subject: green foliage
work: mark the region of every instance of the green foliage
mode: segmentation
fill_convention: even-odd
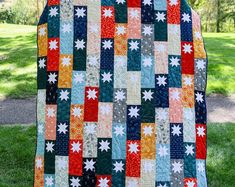
[[[36,21],[37,16],[36,16],[37,14],[35,6],[35,4],[33,4],[31,0],[17,0],[14,5],[13,4],[12,10],[14,13],[14,18],[13,23],[20,24],[36,24],[37,20]]]
[[[11,23],[15,22],[13,21],[15,16],[15,13],[11,10],[13,9],[5,9],[1,8],[0,11],[0,23]]]
[[[6,3],[7,1],[0,4],[0,23],[11,23],[18,24],[33,25],[37,24],[38,19],[41,12],[45,5],[45,0],[13,0],[10,2]]]
[[[195,10],[200,14],[202,23],[202,27],[203,31],[208,32],[235,32],[235,1],[233,0],[188,0],[189,3],[192,7]]]

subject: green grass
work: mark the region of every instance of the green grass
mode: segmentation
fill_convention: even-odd
[[[14,126],[16,127],[0,127],[0,185],[2,187],[26,187],[33,186],[33,172],[35,148],[36,134],[36,129],[34,126],[26,127]]]
[[[0,97],[6,97],[23,98],[36,95],[36,53],[37,55],[36,46],[36,26],[28,26],[5,24],[0,24]],[[220,93],[226,95],[233,93],[235,93],[235,55],[234,51],[235,45],[235,33],[204,33],[206,47],[209,58],[208,85],[207,94],[216,93]]]
[[[235,181],[235,151],[234,153],[235,147],[235,124],[210,124],[208,130],[208,139],[207,166],[207,172],[209,183],[209,187],[234,187]]]
[[[4,97],[23,98],[33,96],[36,94],[36,57],[37,53],[36,46],[36,26],[27,26],[8,24],[0,24],[0,97]]]
[[[235,70],[234,72],[235,66],[235,33],[204,33],[203,35],[205,40],[206,48],[208,56],[209,62],[208,77],[208,81],[207,94],[215,93],[219,93],[224,95],[228,95],[232,93],[235,93]]]
[[[35,152],[36,130],[35,126],[25,127],[21,127],[17,126],[13,127],[8,126],[6,127],[0,127],[0,187],[29,187],[33,185],[33,167]],[[210,187],[234,187],[235,181],[235,159],[234,155],[235,145],[235,124],[209,124],[208,127],[208,138],[207,171],[207,175]]]

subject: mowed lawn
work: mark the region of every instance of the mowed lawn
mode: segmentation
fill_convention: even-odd
[[[36,45],[36,26],[28,26],[5,24],[0,24],[0,97],[6,97],[23,98],[33,96],[36,94],[36,66],[37,68],[36,59],[37,54]]]
[[[209,62],[208,75],[207,94],[215,93],[219,93],[225,95],[232,94],[230,93],[235,93],[235,58],[235,33],[204,33],[203,35]]]
[[[33,186],[33,182],[34,162],[36,139],[36,130],[35,126],[24,127],[18,126],[13,127],[7,126],[9,127],[0,127],[0,187],[28,187]],[[208,140],[207,147],[208,145],[207,164],[207,174],[209,186],[214,187],[234,187],[235,181],[235,168],[234,170],[235,162],[234,152],[235,148],[235,124],[208,124]]]
[[[28,26],[5,24],[0,24],[0,97],[7,97],[22,98],[34,96],[36,95],[36,57],[37,53],[36,44],[36,26]],[[204,33],[206,48],[209,58],[208,85],[207,94],[216,93],[220,93],[226,95],[231,93],[235,93],[235,53],[235,33]]]

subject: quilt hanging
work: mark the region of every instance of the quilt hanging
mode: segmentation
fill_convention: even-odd
[[[206,126],[207,120],[205,95],[207,78],[207,57],[201,33],[200,20],[199,15],[191,9],[186,0],[48,0],[38,24],[37,36],[38,52],[37,64],[38,69],[37,80],[37,147],[35,159],[34,182],[34,187],[96,187],[189,187],[206,187],[207,183],[205,166],[206,162]]]

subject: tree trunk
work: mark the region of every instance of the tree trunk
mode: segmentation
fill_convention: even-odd
[[[39,21],[39,15],[40,17],[39,13],[40,15],[39,6],[39,0],[37,0],[37,21]]]
[[[234,31],[235,29],[235,16],[233,20],[234,24]]]
[[[216,25],[216,32],[219,33],[220,31],[220,0],[217,0],[217,12]]]

